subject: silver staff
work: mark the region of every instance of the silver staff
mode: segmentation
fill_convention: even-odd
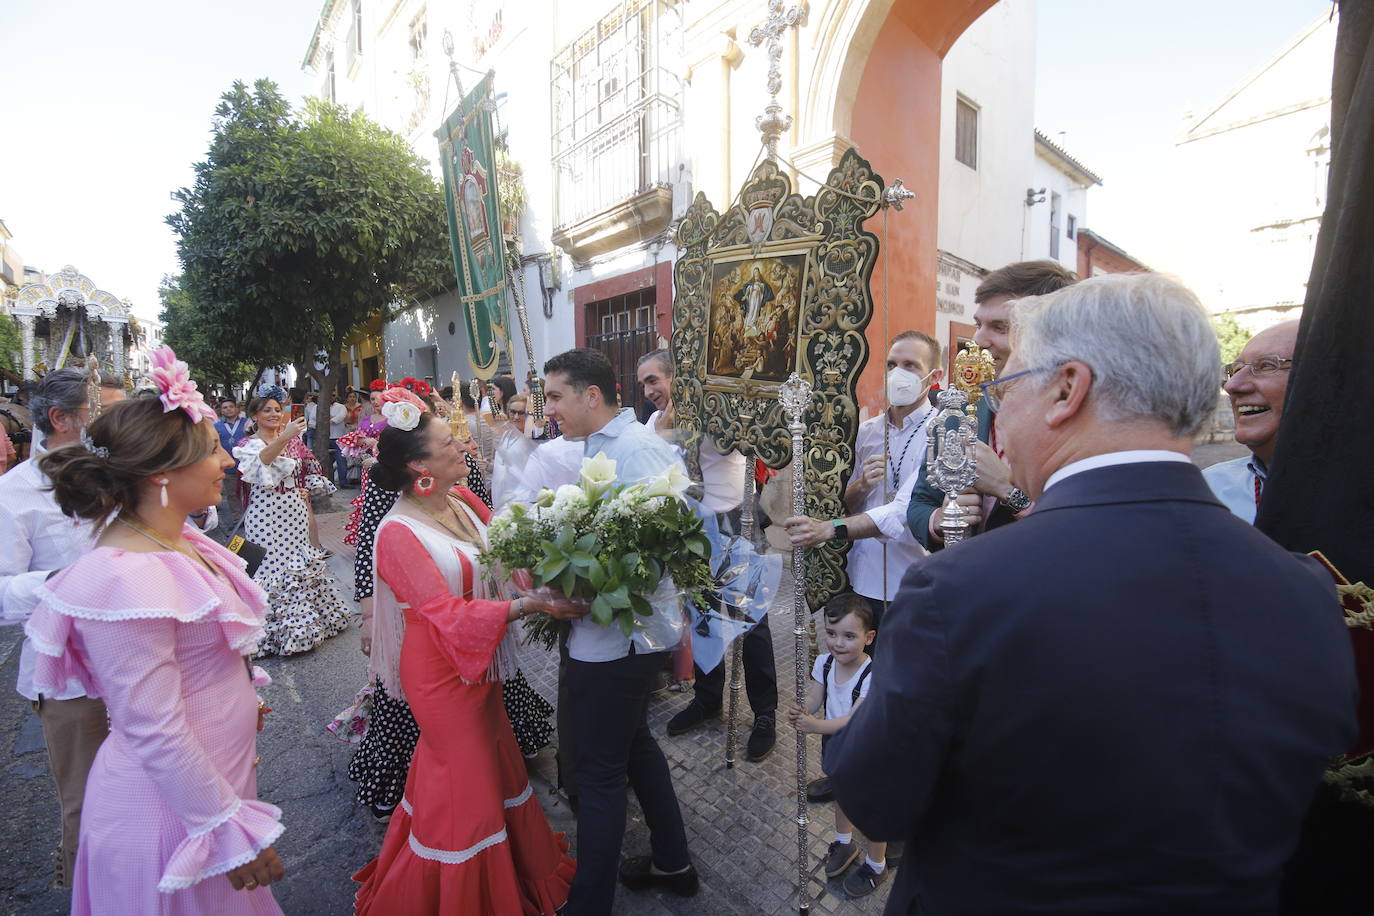
[[[793,515],[800,516],[806,515],[804,490],[804,457],[805,411],[812,398],[812,385],[794,372],[779,390],[779,400],[788,418],[792,444],[793,491]],[[792,551],[793,607],[794,626],[795,700],[798,708],[805,708],[809,654],[807,634],[808,606],[806,596],[804,565],[806,547],[794,547]],[[797,863],[798,871],[798,913],[809,914],[810,908],[807,894],[809,843],[806,788],[807,776],[806,737],[799,732],[796,736]]]
[[[928,422],[927,479],[947,496],[941,530],[946,546],[961,541],[965,535],[964,511],[957,501],[958,494],[974,484],[978,477],[976,459],[978,446],[976,408],[982,393],[979,384],[993,378],[994,365],[990,352],[976,348],[962,348],[954,362],[952,384],[939,395],[936,412]]]
[[[738,713],[742,674],[742,641],[745,634],[741,633],[734,637],[731,648],[729,695],[725,759],[727,770],[734,767],[738,736]],[[754,516],[753,507],[755,479],[749,450],[740,449],[744,456],[746,469],[741,516],[741,530],[748,543],[753,544]],[[732,616],[725,601],[721,601],[722,614]],[[741,414],[741,420],[747,424],[753,419],[751,415]]]

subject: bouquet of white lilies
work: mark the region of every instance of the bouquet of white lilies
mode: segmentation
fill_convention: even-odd
[[[616,462],[600,453],[583,461],[579,482],[541,491],[531,505],[514,504],[494,516],[488,529],[488,558],[497,560],[508,570],[530,569],[536,586],[555,586],[568,596],[590,600],[593,620],[604,626],[617,625],[627,636],[633,632],[638,619],[655,613],[648,596],[655,592],[666,575],[689,600],[700,599],[712,583],[709,564],[710,546],[701,522],[684,497],[691,482],[677,463],[645,484],[615,485]],[[558,636],[552,620],[541,614],[527,619],[528,640],[551,646]]]

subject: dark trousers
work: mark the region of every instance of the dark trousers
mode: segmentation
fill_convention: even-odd
[[[775,714],[778,702],[774,649],[767,614],[743,638],[741,649],[746,690],[751,709],[756,717]],[[721,709],[727,671],[730,666],[732,648],[727,648],[726,655],[715,669],[707,673],[695,666],[695,702],[709,712]]]
[[[580,794],[577,821],[577,867],[564,916],[603,916],[612,912],[627,812],[626,782],[633,788],[649,827],[653,863],[664,871],[677,871],[690,864],[684,826],[666,760],[646,724],[648,703],[653,679],[664,663],[666,653],[633,654],[614,661],[594,663],[569,659],[566,676],[575,732],[579,737],[573,760]]]
[[[341,488],[346,486],[348,482],[348,458],[338,446],[338,439],[330,439],[330,447],[335,465],[335,472],[337,479],[337,485]]]

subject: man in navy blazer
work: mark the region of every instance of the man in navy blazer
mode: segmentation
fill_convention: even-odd
[[[887,914],[1254,914],[1276,912],[1280,877],[1326,763],[1354,741],[1356,688],[1350,645],[1330,577],[1316,562],[1287,552],[1222,507],[1189,459],[1192,437],[1213,411],[1221,375],[1216,340],[1204,311],[1190,292],[1168,277],[1144,274],[1102,276],[1016,305],[1013,357],[989,391],[1013,476],[1038,502],[1029,517],[932,556],[910,570],[891,610],[870,695],[830,744],[825,761],[838,802],[867,837],[909,843],[886,909]]]

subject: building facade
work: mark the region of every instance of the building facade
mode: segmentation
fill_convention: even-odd
[[[1243,327],[1254,331],[1300,314],[1326,197],[1330,150],[1330,93],[1337,23],[1336,16],[1323,14],[1200,115],[1186,117],[1175,147],[1177,200],[1186,202],[1186,212],[1181,212],[1176,234],[1178,271],[1214,313],[1232,313]]]
[[[330,0],[307,47],[304,65],[316,74],[319,95],[361,110],[401,134],[431,163],[437,156],[436,129],[467,89],[488,70],[495,74],[498,129],[522,176],[525,207],[520,223],[523,286],[537,363],[572,345],[596,346],[606,351],[629,386],[637,357],[670,336],[675,224],[698,193],[723,212],[760,157],[760,139],[754,121],[768,102],[766,49],[749,40],[768,12],[759,0],[610,0],[581,2],[473,0],[436,5],[420,0]],[[871,286],[879,313],[867,331],[872,352],[885,353],[884,330],[920,329],[952,340],[971,321],[973,289],[985,271],[1025,257],[1050,256],[1056,229],[1060,260],[1073,269],[1078,257],[1073,234],[1086,218],[1085,194],[1097,177],[1033,128],[1035,0],[814,0],[800,25],[783,31],[781,106],[794,119],[778,145],[795,192],[812,193],[846,149],[854,145],[888,184],[899,177],[917,196],[889,216]],[[467,376],[466,344],[455,295],[413,303],[381,330],[380,359],[389,376],[432,377],[442,386],[455,371]],[[881,401],[881,360],[872,358],[860,381],[860,400],[871,407]],[[508,356],[513,374],[522,379],[530,363],[517,337]],[[443,50],[444,34],[452,35],[454,69]],[[1045,200],[1028,203],[1028,191],[1044,187]],[[358,382],[365,371],[351,359]]]

